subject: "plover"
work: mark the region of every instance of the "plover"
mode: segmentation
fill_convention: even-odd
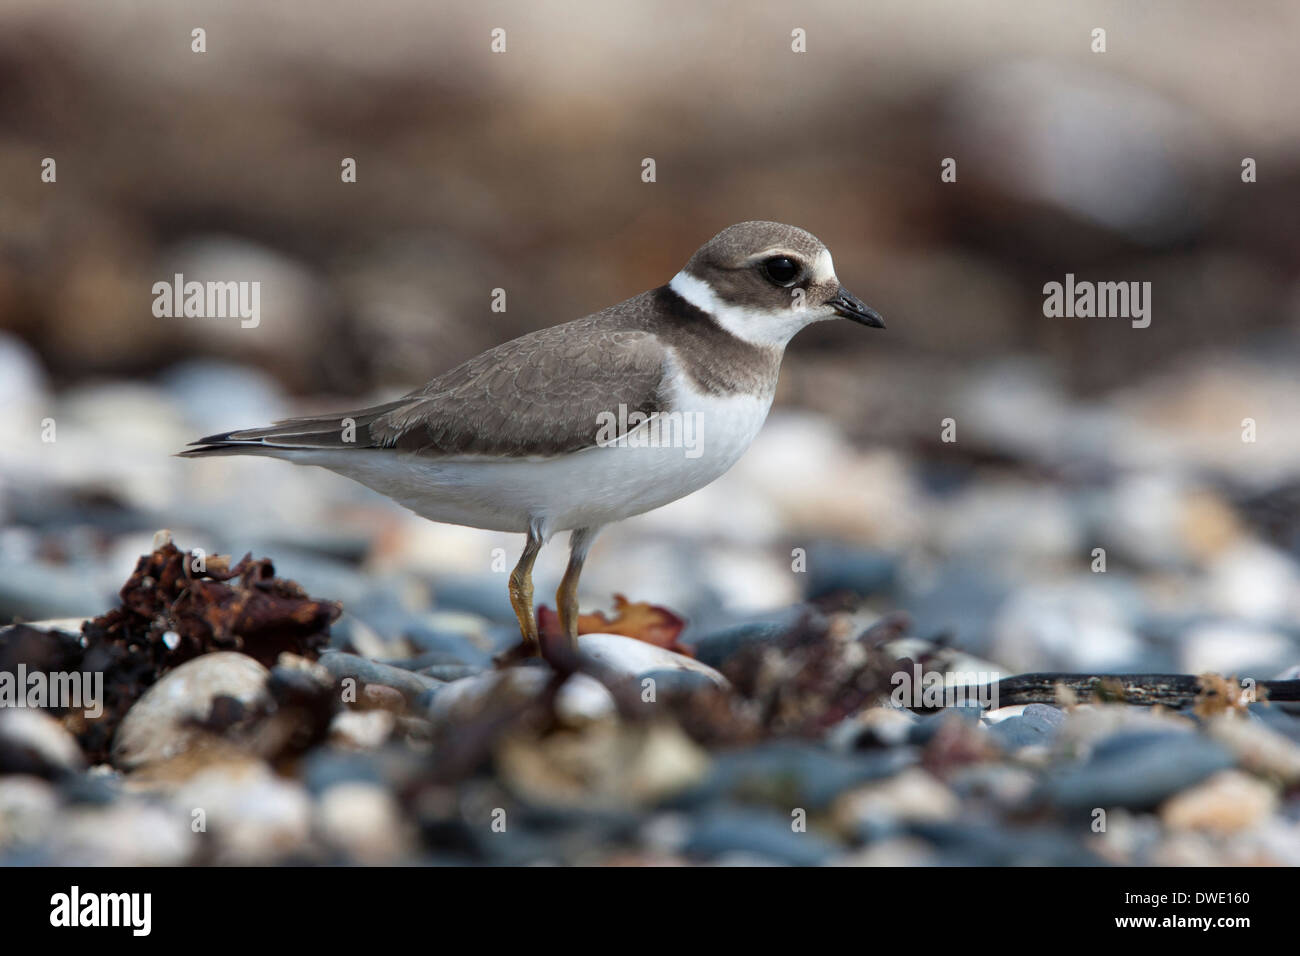
[[[261,455],[327,468],[381,493],[429,520],[527,535],[522,554],[509,579],[509,597],[523,637],[519,654],[536,653],[540,642],[533,607],[532,569],[540,548],[557,532],[570,531],[570,558],[556,597],[562,628],[571,643],[577,640],[577,583],[590,546],[601,526],[666,505],[710,483],[728,470],[751,444],[770,410],[785,346],[798,331],[814,322],[840,317],[883,329],[883,318],[840,285],[829,251],[814,235],[793,226],[758,221],[732,225],[702,246],[667,284],[585,317],[528,334],[494,347],[398,399],[358,410],[279,421],[268,427],[227,432],[200,439],[182,456]]]

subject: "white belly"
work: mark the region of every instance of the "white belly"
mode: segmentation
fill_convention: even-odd
[[[580,527],[597,526],[649,511],[696,491],[729,470],[749,446],[766,418],[773,395],[714,397],[679,389],[674,403],[684,416],[673,421],[686,425],[686,415],[693,416],[691,424],[679,429],[662,428],[656,435],[648,422],[621,443],[548,459],[429,459],[398,451],[370,450],[289,453],[283,456],[298,463],[324,466],[386,495],[416,513],[435,521],[501,531],[527,532],[531,522],[540,521],[547,535]]]

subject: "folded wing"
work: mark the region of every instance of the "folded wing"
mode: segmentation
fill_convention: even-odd
[[[645,331],[604,326],[599,315],[524,336],[491,349],[438,377],[420,389],[394,401],[354,411],[284,420],[267,427],[228,432],[200,439],[183,456],[273,453],[277,449],[342,449],[391,448],[427,456],[549,457],[595,446],[606,414],[624,422],[633,411],[648,416],[664,409],[665,354],[656,339]]]

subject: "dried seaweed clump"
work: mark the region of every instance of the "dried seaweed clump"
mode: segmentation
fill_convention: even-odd
[[[91,763],[106,760],[115,728],[130,706],[167,671],[201,654],[223,650],[239,651],[272,668],[283,651],[314,661],[328,640],[329,627],[342,611],[337,603],[312,599],[296,583],[276,577],[270,559],[253,560],[249,554],[232,567],[224,556],[209,557],[203,562],[177,548],[167,536],[150,555],[143,556],[120,592],[122,605],[84,624],[80,643],[70,636],[26,627],[13,629],[0,640],[0,658],[10,666],[23,662],[29,670],[103,673],[103,714],[92,721],[77,711],[63,716]]]

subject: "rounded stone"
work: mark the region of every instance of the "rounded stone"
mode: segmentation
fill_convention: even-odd
[[[269,671],[253,658],[236,652],[215,652],[190,660],[166,674],[140,697],[130,709],[116,732],[113,747],[113,761],[120,767],[131,769],[173,757],[191,748],[204,734],[190,723],[205,719],[211,711],[213,700],[221,696],[234,698],[248,710],[270,703],[266,682]]]

